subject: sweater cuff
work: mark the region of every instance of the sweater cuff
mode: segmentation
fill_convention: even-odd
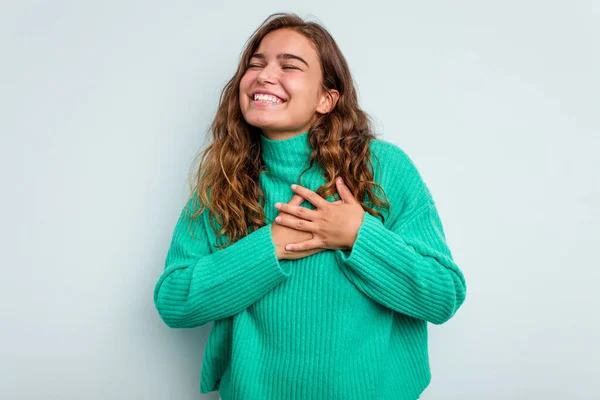
[[[259,293],[268,289],[291,275],[289,260],[278,260],[276,253],[276,249],[271,232],[271,224],[268,224],[251,233],[229,246],[212,254],[212,263],[223,266],[218,274],[213,274],[214,286],[226,285],[230,282],[242,281],[247,291]],[[203,276],[208,287],[212,286],[210,276]]]
[[[270,223],[253,232],[254,234],[250,234],[240,240],[248,239],[243,244],[241,251],[248,258],[241,258],[238,262],[243,265],[243,269],[262,268],[266,271],[272,271],[276,276],[287,278],[291,273],[289,260],[278,260],[276,253],[276,247],[272,236],[271,225]],[[257,276],[262,274],[257,271]]]
[[[367,212],[363,213],[363,219],[358,231],[356,240],[351,250],[336,250],[337,255],[341,261],[351,266],[358,266],[363,265],[372,259],[373,256],[377,257],[381,254],[376,250],[378,246],[385,246],[385,242],[390,239],[385,234],[381,234],[382,229],[387,229],[378,217],[374,216]]]

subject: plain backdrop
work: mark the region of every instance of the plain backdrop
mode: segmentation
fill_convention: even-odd
[[[361,107],[374,118],[376,133],[404,149],[414,161],[431,190],[439,210],[451,249],[468,282],[468,298],[455,317],[442,326],[429,325],[432,381],[422,400],[538,399],[596,399],[599,395],[599,214],[600,8],[598,1],[345,1],[259,2],[3,0],[0,7],[0,150],[2,190],[0,241],[2,248],[0,359],[0,399],[216,399],[216,393],[199,396],[199,379],[204,348],[212,323],[193,329],[169,329],[160,319],[153,305],[153,288],[162,270],[175,222],[187,197],[187,181],[193,158],[204,145],[222,87],[233,75],[245,41],[264,19],[273,12],[290,11],[320,22],[332,33],[348,61],[357,84]]]

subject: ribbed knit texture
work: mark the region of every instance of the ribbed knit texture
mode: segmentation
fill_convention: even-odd
[[[428,189],[412,161],[398,146],[380,139],[373,140],[370,146],[376,181],[382,186],[391,203],[390,211],[378,209],[386,218],[384,222],[366,211],[352,250],[328,250],[297,260],[277,260],[271,233],[272,222],[278,213],[274,202],[288,202],[294,193],[289,185],[296,182],[314,191],[325,182],[322,168],[316,164],[298,180],[299,175],[308,165],[310,150],[307,131],[290,139],[274,140],[261,136],[262,157],[267,167],[259,182],[265,194],[267,224],[222,250],[214,249],[216,234],[210,227],[205,211],[201,223],[189,226],[197,240],[190,235],[188,224],[192,200],[184,207],[176,224],[163,271],[155,287],[154,302],[160,316],[171,328],[192,328],[214,321],[205,351],[200,382],[200,393],[218,390],[222,400],[366,400],[415,400],[430,383],[427,338],[427,321],[439,325],[451,318],[465,299],[466,287],[464,277],[452,258],[434,202]],[[306,200],[301,206],[316,209]]]

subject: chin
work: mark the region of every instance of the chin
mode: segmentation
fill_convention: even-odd
[[[261,129],[273,130],[275,131],[280,129],[284,129],[287,125],[285,122],[279,119],[269,118],[265,116],[258,117],[254,117],[250,115],[244,118],[248,124],[254,127]]]
[[[263,131],[264,132],[265,131],[276,132],[281,130],[285,130],[285,127],[283,126],[271,124],[256,124],[250,123],[250,125]]]

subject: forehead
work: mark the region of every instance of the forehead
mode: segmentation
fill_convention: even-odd
[[[267,57],[273,57],[278,53],[289,53],[294,54],[306,59],[312,59],[313,61],[317,59],[317,53],[311,41],[303,35],[291,29],[279,29],[269,33],[262,39],[256,52],[262,53]]]

